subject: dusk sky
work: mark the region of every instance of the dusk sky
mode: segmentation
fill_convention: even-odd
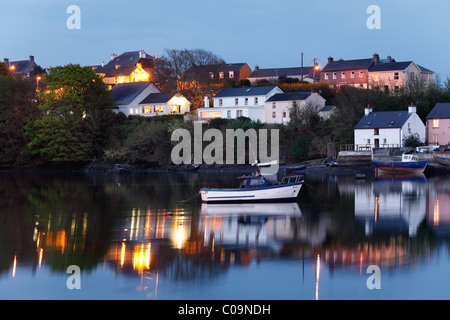
[[[144,49],[149,54],[161,56],[165,49],[201,48],[211,51],[230,63],[245,62],[253,69],[257,65],[263,68],[288,67],[300,66],[301,52],[304,52],[304,65],[311,65],[316,57],[321,67],[326,65],[328,57],[351,59],[370,58],[376,52],[384,59],[389,55],[398,61],[411,60],[433,71],[444,79],[450,76],[450,44],[448,40],[450,32],[450,22],[448,16],[450,0],[394,0],[386,1],[342,0],[338,1],[330,0],[305,1],[299,0],[178,0],[39,0],[1,0],[2,16],[0,22],[3,38],[0,45],[1,59],[8,58],[12,61],[28,59],[28,55],[34,55],[36,63],[44,67],[77,63],[81,65],[94,65],[109,61],[111,54]],[[371,5],[377,5],[381,12],[381,29],[370,30],[365,23],[371,15],[365,11]],[[77,5],[81,11],[81,28],[70,30],[65,23],[71,15],[65,11],[71,5]]]

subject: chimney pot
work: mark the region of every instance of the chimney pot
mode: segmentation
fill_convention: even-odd
[[[328,63],[332,63],[334,59],[332,58],[334,57],[329,57],[328,59]]]

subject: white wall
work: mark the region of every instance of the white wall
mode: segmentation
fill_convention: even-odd
[[[152,83],[150,83],[130,104],[124,105],[118,105],[117,107],[119,108],[119,112],[123,112],[126,116],[142,114],[142,108],[143,107],[138,104],[151,93],[161,93],[161,91]],[[132,114],[131,112],[130,110],[132,110]]]

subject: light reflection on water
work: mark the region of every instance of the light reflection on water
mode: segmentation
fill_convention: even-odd
[[[443,177],[380,177],[376,179],[358,180],[349,176],[308,176],[296,203],[242,204],[202,204],[199,198],[190,199],[203,186],[227,187],[235,185],[236,174],[142,174],[119,176],[12,174],[2,173],[0,180],[0,299],[294,299],[448,299],[450,295],[446,271],[450,263],[448,259],[448,243],[450,231],[450,179]],[[78,265],[82,271],[82,290],[69,290],[66,285],[68,265]],[[382,290],[369,290],[366,285],[368,265],[381,267]],[[416,282],[422,290],[408,290]]]

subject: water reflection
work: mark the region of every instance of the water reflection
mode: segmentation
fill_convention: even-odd
[[[17,267],[29,267],[35,272],[44,266],[57,273],[65,274],[68,265],[77,264],[83,272],[91,272],[102,266],[118,277],[126,276],[138,280],[134,291],[146,292],[149,298],[157,297],[161,279],[174,283],[181,281],[207,281],[224,277],[232,267],[262,263],[266,260],[286,259],[312,263],[316,272],[310,276],[316,283],[315,296],[318,300],[319,276],[325,269],[332,273],[338,268],[345,268],[362,275],[368,265],[374,264],[394,269],[400,266],[413,265],[432,255],[450,240],[450,211],[445,209],[450,203],[450,179],[439,177],[379,177],[373,180],[356,180],[352,177],[317,176],[309,178],[296,203],[202,204],[198,201],[183,202],[205,185],[228,187],[234,185],[236,175],[163,174],[133,175],[118,178],[112,176],[1,174],[0,179],[0,275],[4,278],[17,278]]]

